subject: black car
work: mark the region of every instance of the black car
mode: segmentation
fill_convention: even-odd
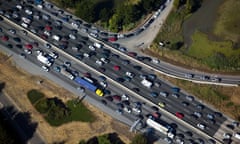
[[[103,100],[101,100],[101,102],[103,105],[107,105],[107,101]]]
[[[120,83],[124,82],[124,79],[120,77],[116,78],[117,83],[118,82],[122,82]]]

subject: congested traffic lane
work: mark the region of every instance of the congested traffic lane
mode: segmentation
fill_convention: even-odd
[[[136,80],[138,81],[132,81],[130,85],[134,84],[136,87],[140,89],[140,94],[145,96],[146,97],[147,97],[153,101],[155,101],[155,99],[151,98],[149,95],[151,91],[150,90],[145,88],[140,84],[140,80]],[[175,106],[175,102],[169,99],[163,100],[165,99],[162,99],[158,101],[166,101],[168,102],[166,108],[168,110],[167,108],[169,108],[169,111],[173,113],[173,114],[179,110],[182,106]],[[62,36],[61,35],[63,30],[64,34],[69,33],[67,28],[66,28],[65,32],[63,27],[62,31],[56,29],[54,28],[50,31],[54,34]],[[34,27],[38,27],[40,23],[41,27],[42,26],[41,22],[38,22],[34,20],[32,23],[33,25],[30,26]],[[68,44],[68,47],[72,47],[75,41],[72,41],[72,42]],[[96,65],[94,60],[92,63],[90,62],[88,62],[92,64],[89,65],[92,65],[94,68]],[[113,74],[115,74],[115,79],[116,77],[116,76],[115,72],[110,72],[109,75],[112,75],[114,78]],[[109,70],[112,70],[112,67],[108,67],[105,69]],[[195,126],[194,124],[195,127],[197,122],[198,121],[197,120],[192,120],[195,121],[196,121],[196,122],[194,122]],[[51,42],[55,41],[51,39],[51,37],[49,38]],[[87,46],[82,47],[86,49]],[[169,105],[168,104],[168,103],[173,103]],[[142,89],[145,89],[143,92]],[[135,87],[131,87],[129,88],[133,88]],[[93,59],[94,58],[90,59],[93,60]],[[119,61],[115,62],[118,63],[118,62]],[[158,103],[157,101],[156,105]],[[125,66],[120,66],[123,67]],[[158,92],[160,91],[155,91]],[[189,120],[192,121],[191,119]],[[44,23],[43,21],[42,23]],[[49,25],[51,25],[50,23]],[[64,37],[63,35],[62,37]],[[67,51],[69,51],[68,49]],[[172,111],[171,109],[172,107]],[[212,133],[214,133],[213,131]],[[35,24],[37,25],[34,25]],[[124,68],[123,69],[124,71]],[[174,106],[171,106],[172,105]]]
[[[33,62],[40,66],[43,65],[36,60],[36,53],[34,50],[34,53],[30,55],[29,54],[26,58],[32,62]],[[69,60],[60,55],[59,59],[53,64],[56,65],[62,65],[64,61],[68,60],[69,62]],[[72,81],[62,76],[61,74],[56,73],[54,74],[59,75],[59,78],[65,81],[66,81],[71,84],[76,88],[77,86],[76,84],[72,84]],[[83,67],[79,67],[78,65],[73,64],[73,69],[75,69],[79,71],[80,73],[81,74],[87,71],[83,71]],[[41,49],[46,51],[49,52],[52,50],[46,49],[43,47],[43,44],[39,44],[39,47],[36,49]],[[148,107],[148,112],[145,112],[145,107],[143,110],[144,115],[148,114],[148,113],[151,113],[151,111],[149,112],[149,108]],[[176,131],[179,133],[184,133],[183,129],[184,130],[186,129],[182,128],[181,127],[180,131]],[[26,40],[26,43],[29,43],[33,41],[29,38],[24,38],[28,40],[28,42]],[[19,53],[19,54],[23,52],[23,50],[13,49],[14,50],[18,51]],[[115,92],[119,94],[121,93],[119,88],[117,88],[115,89],[119,91],[117,92]],[[136,102],[138,100],[135,100],[135,99],[131,97],[132,102]],[[114,103],[113,105],[113,109],[116,109],[116,105]],[[113,85],[109,85],[110,89],[112,90],[113,88],[110,87]],[[137,118],[133,118],[136,116],[133,116],[132,120],[136,119]],[[50,73],[52,71],[54,73],[52,69],[51,69]],[[92,93],[89,93],[89,95],[92,95]],[[22,37],[27,37],[25,36],[19,36]],[[98,98],[102,99],[100,97],[97,97]],[[115,93],[114,90],[113,91],[113,93]],[[95,98],[97,98],[95,97],[94,95],[93,97]],[[9,42],[11,42],[10,39]],[[165,117],[163,116],[162,116],[163,118]],[[14,43],[13,41],[12,43]],[[18,32],[17,33],[18,35]],[[111,108],[111,105],[110,106]]]
[[[33,62],[37,62],[36,63],[41,65],[36,59],[36,57],[33,57],[30,55],[28,56],[27,57],[27,58],[31,58],[32,57],[32,59],[29,59]],[[28,43],[33,41],[28,37],[29,38],[24,38],[30,41]],[[42,47],[43,44],[40,44],[39,48],[43,49],[43,45]],[[67,59],[63,58],[64,59],[60,62],[62,63]],[[79,70],[83,69],[82,68],[81,66],[81,69],[78,65],[77,67],[80,68]],[[69,80],[65,80],[70,82],[72,81]],[[23,36],[23,35],[20,37],[25,37],[27,36]],[[9,28],[4,28],[7,29]],[[61,77],[60,74],[59,76]],[[118,87],[117,89],[119,89]],[[21,52],[22,52],[22,51],[21,50]]]

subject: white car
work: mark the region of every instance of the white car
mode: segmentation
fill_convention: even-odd
[[[103,81],[101,81],[100,84],[102,86],[105,88],[107,87],[107,82]]]
[[[43,65],[42,68],[44,71],[48,72],[49,70],[49,68],[47,66]]]
[[[53,52],[49,53],[49,55],[50,56],[55,59],[58,58],[58,54],[56,52]]]
[[[95,51],[96,50],[94,46],[90,45],[89,44],[89,49],[93,51]]]
[[[109,60],[105,58],[101,58],[100,60],[105,63],[109,63]]]
[[[76,38],[76,36],[72,34],[69,34],[69,38],[73,40],[77,39]]]
[[[122,95],[122,100],[129,100],[129,96],[125,94]]]
[[[47,31],[44,31],[44,34],[47,36],[51,36],[51,32]]]
[[[157,59],[152,59],[152,61],[153,63],[158,64],[159,62],[159,60]]]
[[[32,51],[28,49],[24,49],[24,52],[28,54],[32,54]]]
[[[140,109],[136,107],[132,108],[133,111],[139,114],[141,113],[141,109]]]
[[[101,67],[103,64],[104,63],[100,60],[96,60],[96,64],[100,65]]]
[[[33,13],[31,10],[27,9],[25,11],[26,14],[30,15],[34,14]]]
[[[123,110],[128,113],[131,113],[132,112],[131,108],[127,107],[123,107],[125,108]]]
[[[128,72],[127,70],[126,75],[129,76],[131,78],[133,78],[135,76],[132,72]]]
[[[207,127],[203,124],[201,123],[198,123],[197,126],[199,128],[202,130],[203,130]]]

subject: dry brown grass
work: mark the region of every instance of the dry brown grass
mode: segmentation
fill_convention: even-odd
[[[38,123],[38,127],[37,129],[46,141],[46,143],[61,142],[63,141],[68,144],[76,144],[82,139],[86,140],[94,136],[95,136],[107,133],[111,133],[115,132],[119,134],[119,136],[125,143],[129,143],[132,136],[128,131],[129,128],[125,125],[113,119],[109,116],[102,112],[97,108],[85,102],[84,103],[95,115],[97,120],[93,123],[73,122],[57,127],[53,127],[48,124],[43,118],[35,109],[31,104],[27,97],[26,93],[31,89],[35,89],[39,90],[49,97],[53,97],[56,96],[65,101],[74,97],[73,94],[63,88],[52,82],[45,79],[44,80],[43,84],[36,83],[44,78],[36,76],[30,75],[22,70],[16,68],[14,64],[10,60],[6,62],[7,57],[0,53],[0,82],[4,82],[6,85],[3,91],[4,93],[13,99],[13,100],[23,112],[30,112],[32,120],[33,121]]]

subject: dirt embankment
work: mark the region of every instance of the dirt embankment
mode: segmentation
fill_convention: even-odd
[[[84,102],[87,107],[94,113],[97,118],[96,122],[90,123],[77,122],[73,122],[57,127],[53,127],[49,125],[30,103],[26,95],[27,92],[32,89],[37,89],[44,93],[46,96],[51,97],[57,96],[64,101],[73,98],[73,94],[61,87],[52,82],[40,77],[36,76],[32,76],[20,69],[17,69],[12,61],[2,54],[0,52],[0,82],[4,82],[6,86],[3,90],[5,94],[12,98],[22,111],[23,112],[29,112],[33,121],[38,123],[37,129],[46,141],[46,143],[50,144],[56,142],[63,142],[67,144],[76,144],[82,139],[86,140],[94,136],[95,136],[107,133],[118,133],[120,138],[126,143],[130,143],[130,139],[134,135],[128,132],[129,128],[125,125],[113,119],[95,107],[85,102]],[[44,79],[43,84],[39,84],[38,81]]]

